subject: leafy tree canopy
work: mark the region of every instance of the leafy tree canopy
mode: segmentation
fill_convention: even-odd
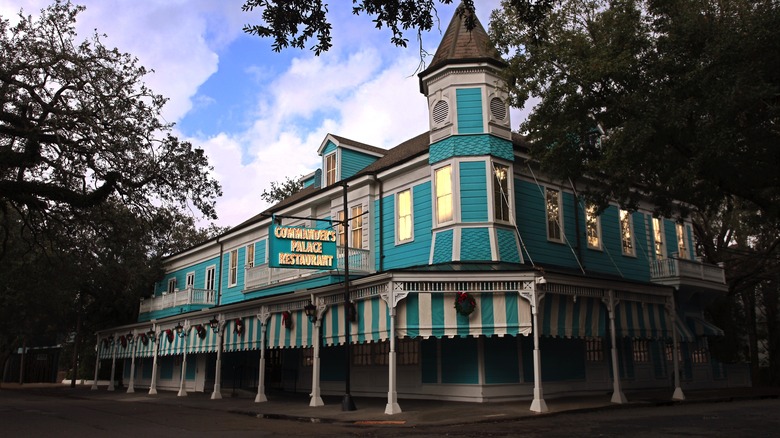
[[[283,182],[271,182],[271,186],[269,190],[263,190],[260,196],[265,201],[271,204],[275,204],[294,194],[303,188],[303,181],[299,178],[294,178],[286,177]]]
[[[328,3],[322,0],[245,0],[242,10],[249,13],[257,9],[261,11],[262,24],[248,24],[243,27],[244,32],[262,37],[273,38],[273,49],[278,52],[287,47],[303,49],[311,37],[317,40],[310,48],[318,55],[332,47],[330,32],[332,27],[327,18],[328,10]],[[376,17],[372,20],[378,29],[387,28],[392,32],[391,43],[397,46],[406,47],[409,40],[403,34],[409,29],[415,30],[419,39],[421,33],[432,29],[436,22],[435,0],[352,0],[354,15],[364,14]],[[474,10],[473,0],[462,0],[458,13],[467,18],[466,26],[470,29],[474,26],[474,16],[465,12]],[[450,4],[453,0],[437,0],[442,4]]]
[[[171,135],[172,125],[162,120],[160,114],[166,99],[148,89],[142,81],[147,72],[132,56],[104,46],[98,33],[82,41],[78,41],[74,26],[78,13],[84,9],[58,0],[35,18],[20,14],[18,24],[12,26],[8,20],[0,20],[0,219],[2,223],[2,241],[7,243],[11,229],[10,212],[30,231],[47,230],[53,223],[90,224],[85,211],[109,201],[121,204],[134,214],[151,220],[159,209],[190,211],[194,207],[206,218],[216,218],[214,199],[222,193],[218,182],[209,175],[210,168],[204,151]]]
[[[769,0],[557,0],[553,1],[507,0],[492,15],[491,36],[509,60],[508,83],[514,106],[523,107],[532,96],[541,100],[521,128],[533,143],[532,152],[546,170],[563,179],[595,176],[586,193],[603,204],[612,199],[632,208],[645,195],[667,216],[676,210],[675,199],[713,215],[728,196],[752,204],[763,219],[774,225],[780,223],[780,59],[780,3]]]

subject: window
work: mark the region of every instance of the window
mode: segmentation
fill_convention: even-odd
[[[560,192],[554,189],[546,188],[545,190],[547,225],[547,235],[549,240],[562,241],[561,213],[560,210]]]
[[[175,292],[177,281],[176,283],[176,278],[171,278],[168,280],[167,293],[171,293]]]
[[[228,287],[236,286],[237,282],[237,276],[238,268],[237,270],[238,262],[238,249],[230,250],[229,257]]]
[[[691,359],[693,363],[698,364],[705,364],[709,362],[708,346],[706,338],[705,338],[692,345],[696,347],[691,351]]]
[[[601,249],[601,239],[600,218],[596,213],[598,208],[593,204],[586,205],[585,214],[587,244],[588,248],[597,249]]]
[[[362,249],[362,237],[363,215],[363,211],[362,206],[353,206],[351,210],[351,248]]]
[[[676,223],[676,230],[678,250],[678,257],[682,259],[687,259],[688,257],[687,241],[686,240],[685,226],[680,223]]]
[[[640,363],[645,362],[649,362],[649,356],[648,341],[643,339],[634,339],[632,347],[633,353],[633,358],[634,362]]]
[[[495,221],[510,221],[509,210],[509,187],[508,182],[509,168],[506,166],[498,164],[493,164],[493,186],[494,208]]]
[[[355,344],[352,347],[352,364],[357,366],[384,365],[388,365],[388,360],[390,348],[389,341],[384,341],[380,342]],[[415,339],[404,338],[396,340],[396,359],[397,365],[415,365],[419,364],[419,342]]]
[[[448,222],[453,220],[453,207],[452,184],[452,169],[450,165],[435,170],[436,210],[436,215],[437,223],[441,223]]]
[[[626,210],[620,209],[619,214],[619,218],[621,235],[622,251],[623,255],[634,256],[633,231],[631,217],[631,213]]]
[[[652,218],[652,223],[654,240],[655,254],[657,259],[662,259],[665,255],[663,239],[663,220],[659,218]]]
[[[194,272],[186,273],[186,277],[185,282],[186,284],[185,288],[189,289],[194,287],[194,279],[195,275]]]
[[[326,187],[336,183],[336,175],[337,171],[336,160],[336,153],[331,153],[325,157],[325,165],[326,183]]]
[[[604,350],[602,340],[601,338],[586,338],[586,360],[590,362],[600,362],[604,360]]]
[[[254,267],[255,257],[255,247],[254,243],[253,243],[246,246],[246,268],[250,268]]]
[[[396,209],[397,219],[396,223],[397,227],[396,232],[396,238],[397,242],[405,242],[413,239],[412,205],[411,190],[409,189],[397,193],[397,204]]]
[[[344,211],[340,211],[337,213],[338,221],[337,229],[338,237],[338,246],[345,247],[345,238],[344,215]]]
[[[211,266],[206,269],[205,278],[205,283],[204,285],[206,290],[215,290],[215,266]]]

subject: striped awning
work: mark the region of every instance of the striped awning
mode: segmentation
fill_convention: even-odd
[[[476,308],[473,313],[467,316],[458,314],[454,307],[457,292],[447,293],[411,293],[397,305],[397,337],[407,337],[438,338],[460,336],[527,335],[531,333],[532,325],[530,303],[520,297],[517,291],[507,291],[505,292],[488,292],[472,294],[476,301]]]
[[[267,348],[283,348],[308,347],[313,345],[314,326],[309,320],[302,309],[290,312],[290,319],[291,323],[288,327],[283,324],[284,317],[282,312],[272,314],[268,322],[267,335]]]
[[[255,350],[260,348],[260,342],[261,324],[255,316],[227,320],[225,325],[224,340],[224,351],[228,352],[235,351]],[[237,329],[239,325],[238,321],[241,321],[240,325],[243,326],[241,330]]]
[[[698,337],[704,336],[713,337],[724,336],[724,331],[718,327],[706,321],[702,318],[694,316],[688,316],[686,319],[693,332]]]
[[[136,338],[137,345],[135,353],[136,357],[151,357],[154,355],[154,351],[158,343],[153,341],[147,337],[146,346],[140,338]]]
[[[207,353],[216,352],[219,347],[219,335],[207,325],[204,325],[204,338],[200,337],[196,328],[194,327],[191,329],[187,337],[187,353]]]
[[[694,342],[696,339],[693,333],[690,329],[685,323],[681,317],[675,315],[675,326],[676,332],[678,337],[681,342]]]
[[[167,330],[163,330],[158,337],[159,347],[158,355],[161,356],[174,355],[183,354],[186,340],[187,342],[187,337],[180,337],[174,330],[170,330],[172,334],[169,341]]]
[[[122,359],[131,358],[134,353],[135,343],[127,342],[122,335],[119,340],[115,341],[117,343],[116,348],[116,359]]]
[[[381,341],[388,339],[390,331],[390,320],[388,308],[385,302],[379,296],[374,296],[367,299],[359,300],[355,303],[356,316],[350,327],[350,343],[359,343]],[[340,345],[345,343],[345,319],[344,304],[342,303],[329,307],[324,315],[321,327],[323,345]]]
[[[113,356],[113,344],[106,342],[102,339],[98,342],[98,357],[101,359],[111,359]]]
[[[615,315],[616,335],[624,337],[641,338],[671,338],[672,333],[670,317],[667,316],[664,304],[650,303],[646,303],[623,300],[618,303],[615,309]]]
[[[602,337],[606,335],[606,310],[600,299],[588,297],[578,297],[546,293],[541,302],[541,311],[539,315],[540,334],[546,336],[571,338],[588,337]]]

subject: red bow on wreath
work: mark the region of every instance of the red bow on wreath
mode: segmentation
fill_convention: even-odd
[[[171,329],[166,329],[165,332],[165,334],[169,343],[172,343],[174,339],[173,333]]]
[[[476,307],[476,301],[471,295],[466,292],[458,292],[456,296],[455,303],[454,307],[459,314],[466,316],[470,315],[474,311]]]
[[[121,341],[122,348],[126,348],[127,346],[127,340],[126,336],[121,336],[120,339],[120,343]]]
[[[148,336],[144,333],[143,332],[140,336],[140,339],[143,345],[146,346],[148,345],[148,340],[149,342]]]
[[[198,324],[195,328],[197,334],[200,339],[204,339],[206,335],[206,331],[202,324]]]
[[[293,326],[292,320],[292,316],[291,312],[285,310],[282,314],[282,325],[289,330],[290,329],[292,329],[292,324]]]
[[[237,318],[235,320],[234,333],[238,334],[239,336],[243,335],[244,331],[244,324],[242,320],[243,319]]]

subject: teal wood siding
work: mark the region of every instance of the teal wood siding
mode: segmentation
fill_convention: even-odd
[[[435,234],[433,261],[434,264],[441,263],[446,263],[452,261],[453,235],[453,230],[446,230]]]
[[[266,252],[267,242],[266,238],[256,242],[255,249],[255,255],[256,265],[264,264],[268,262]]]
[[[518,344],[518,338],[511,336],[505,336],[503,337],[490,337],[484,338],[485,376],[485,384],[495,384],[520,383],[520,374]]]
[[[475,384],[479,383],[477,339],[472,337],[464,337],[462,338],[443,338],[440,340],[441,346],[441,362],[447,366],[441,366],[441,383],[446,384]]]
[[[619,208],[610,205],[600,216],[602,246],[601,250],[591,249],[587,247],[585,231],[585,212],[580,208],[580,227],[583,262],[584,267],[589,271],[598,272],[621,276],[624,278],[641,281],[649,281],[649,268],[645,257],[623,256],[622,251],[622,243],[620,234],[619,215]]]
[[[385,270],[412,266],[427,265],[429,261],[432,238],[431,230],[432,226],[431,182],[425,182],[412,188],[413,240],[396,245],[395,240],[396,227],[395,220],[395,195],[385,196],[382,200],[383,247],[384,255],[383,267]],[[380,238],[379,222],[373,215],[376,240]],[[379,256],[378,245],[376,245],[375,258],[376,268],[379,268]],[[379,200],[375,204],[373,213],[379,215]]]
[[[679,249],[677,244],[676,229],[675,222],[671,220],[663,219],[662,220],[665,237],[666,253],[665,256],[670,258],[673,253],[678,253]]]
[[[458,134],[479,134],[484,132],[482,110],[482,96],[480,88],[470,88],[466,89],[456,89],[457,109]]]
[[[498,228],[496,231],[497,235],[498,251],[500,260],[506,262],[520,263],[520,259],[519,252],[514,230]]]
[[[223,297],[222,304],[226,304],[239,301],[271,296],[291,292],[291,287],[296,290],[301,289],[306,289],[324,286],[341,282],[343,281],[343,275],[329,275],[319,277],[312,279],[296,282],[292,287],[290,284],[284,284],[279,286],[266,288],[252,292],[242,293],[237,297],[232,295],[229,297]],[[227,301],[228,298],[232,301]]]
[[[324,156],[336,151],[337,147],[332,141],[328,141],[328,142],[323,150],[322,154],[323,158]]]
[[[460,259],[464,261],[490,261],[492,258],[490,245],[489,230],[486,228],[463,228],[461,231],[461,251]]]
[[[550,382],[552,381],[585,380],[586,376],[585,367],[585,342],[581,339],[572,339],[541,337],[540,342],[541,363],[543,364],[542,381]],[[534,377],[533,358],[533,339],[522,338],[522,360],[524,381],[533,381]]]
[[[160,372],[159,373],[159,378],[163,380],[169,380],[173,379],[174,356],[162,356],[158,358]]]
[[[333,346],[325,347],[320,350],[321,378],[324,381],[344,381],[346,376],[344,364],[345,350],[345,346],[341,345],[339,346]]]
[[[355,151],[349,149],[341,148],[341,179],[345,179],[354,175],[378,159],[377,157]]]
[[[163,292],[167,292],[167,287],[169,279],[176,278],[177,289],[182,290],[186,289],[186,275],[191,272],[194,272],[194,288],[199,289],[205,288],[205,273],[207,268],[211,266],[215,267],[216,273],[218,276],[219,268],[219,257],[216,257],[197,264],[166,274],[161,281],[158,281],[157,284],[155,296],[160,296]],[[216,280],[215,282],[215,288],[217,285]]]
[[[486,165],[484,161],[470,162],[461,162],[459,166],[460,192],[460,198],[461,218],[463,222],[486,222],[488,219],[487,204],[487,194]]]
[[[223,275],[221,281],[222,286],[220,304],[228,304],[244,300],[243,294],[245,271],[245,260],[246,246],[238,247],[237,266],[237,281],[235,286],[229,288],[229,276],[230,250],[225,251],[222,262]]]
[[[421,377],[422,383],[434,384],[438,383],[438,340],[434,338],[420,339],[421,372]]]
[[[686,223],[685,228],[685,232],[687,236],[688,254],[690,260],[695,260],[696,256],[694,245],[694,239],[692,229],[690,225]]]
[[[487,134],[480,135],[458,136],[451,136],[441,140],[429,146],[429,164],[433,164],[452,157],[461,156],[482,156],[489,155],[509,161],[514,161],[513,148],[512,143],[507,140]]]

